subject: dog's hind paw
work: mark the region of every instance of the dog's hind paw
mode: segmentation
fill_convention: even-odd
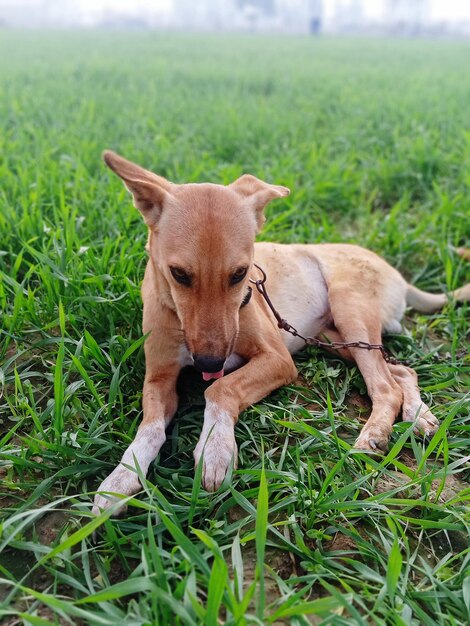
[[[374,425],[370,426],[366,425],[362,430],[354,445],[354,449],[372,452],[375,454],[385,454],[388,448],[390,432],[382,426],[376,426]]]
[[[101,484],[97,491],[100,492],[95,495],[92,513],[96,515],[116,504],[113,516],[118,516],[124,514],[127,508],[127,504],[116,505],[120,499],[119,497],[111,494],[119,494],[123,496],[130,496],[135,494],[142,489],[136,472],[119,465]]]
[[[410,422],[415,422],[414,432],[418,435],[423,435],[429,437],[433,436],[439,427],[439,422],[426,404],[422,403],[421,405],[403,409],[403,421]]]

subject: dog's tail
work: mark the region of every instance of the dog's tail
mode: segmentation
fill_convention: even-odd
[[[419,312],[426,313],[431,313],[441,308],[450,300],[454,299],[463,302],[470,301],[470,283],[448,294],[433,294],[425,292],[411,285],[407,285],[406,300],[406,304]],[[463,258],[470,261],[470,249],[460,248],[455,251]]]

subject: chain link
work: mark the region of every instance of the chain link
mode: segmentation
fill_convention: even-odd
[[[371,344],[364,341],[342,342],[326,342],[313,337],[304,337],[290,324],[283,318],[275,308],[267,292],[265,285],[267,278],[265,271],[258,265],[254,264],[257,269],[262,273],[262,278],[257,280],[250,279],[250,283],[254,284],[260,294],[262,295],[274,316],[277,322],[279,328],[302,340],[308,345],[324,348],[331,349],[356,348],[369,350],[379,350],[386,362],[393,364],[399,364],[399,361],[393,357],[387,352],[382,344]]]

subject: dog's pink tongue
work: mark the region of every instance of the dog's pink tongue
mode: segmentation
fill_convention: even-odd
[[[222,368],[219,372],[210,373],[206,372],[203,372],[202,375],[204,381],[208,381],[212,379],[218,379],[224,376],[224,372]]]

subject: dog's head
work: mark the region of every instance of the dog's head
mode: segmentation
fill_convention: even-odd
[[[239,327],[239,310],[248,292],[248,278],[253,261],[255,236],[264,223],[264,208],[269,201],[288,195],[290,190],[285,187],[270,185],[250,175],[244,175],[228,186],[213,184],[173,184],[164,178],[144,169],[112,152],[106,151],[103,156],[106,163],[122,180],[133,196],[135,205],[141,212],[150,230],[149,253],[158,272],[163,276],[183,330],[187,347],[192,354],[195,366],[207,379],[221,377],[225,360],[233,350]]]

